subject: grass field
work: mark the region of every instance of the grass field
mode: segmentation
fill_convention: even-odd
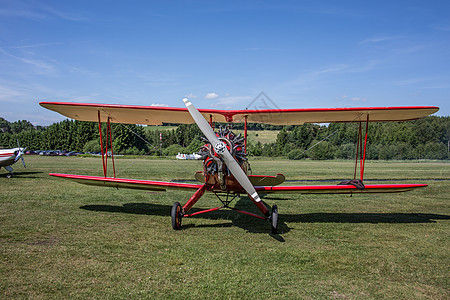
[[[159,131],[172,130],[177,128],[177,126],[173,126],[163,125],[156,126],[148,125],[149,126],[145,126],[144,129],[146,131]]]
[[[258,141],[264,144],[276,142],[277,136],[279,132],[278,130],[258,130],[260,131],[254,130],[248,130],[248,141],[254,144],[256,144]],[[237,134],[241,133],[243,135],[245,130],[241,130],[233,129],[233,133]]]
[[[340,195],[282,195],[263,198],[267,205],[277,204],[279,208],[279,235],[271,235],[268,222],[227,211],[222,211],[183,220],[183,230],[173,231],[170,224],[170,209],[175,200],[185,203],[191,194],[184,192],[153,193],[130,190],[119,190],[85,186],[48,176],[49,172],[101,175],[101,160],[97,158],[27,156],[27,169],[15,164],[16,176],[7,180],[5,170],[0,170],[0,298],[66,299],[73,298],[224,299],[449,299],[450,291],[449,269],[450,255],[450,162],[367,162],[365,179],[398,180],[393,182],[429,183],[429,187],[406,193],[344,196]],[[311,179],[349,179],[353,173],[353,163],[345,161],[297,161],[260,159],[252,162],[253,174],[285,173],[289,185],[324,184],[319,182],[302,182]],[[194,171],[201,169],[201,162],[136,158],[115,160],[119,177],[163,180],[192,179]],[[209,194],[200,200],[197,207],[210,209],[219,203]],[[248,198],[243,198],[234,205],[247,210],[256,211]]]
[[[254,130],[248,130],[248,138],[251,143],[257,143],[258,141],[262,143],[263,144],[276,142],[277,136],[279,132],[278,130],[262,130],[258,131]],[[143,128],[147,131],[157,131],[172,130],[177,128],[177,126],[146,126]],[[241,133],[242,135],[244,134],[244,130],[233,129],[233,133],[237,134]]]

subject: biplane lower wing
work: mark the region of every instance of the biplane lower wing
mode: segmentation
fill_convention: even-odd
[[[123,188],[132,189],[144,190],[157,191],[166,191],[172,189],[186,190],[190,190],[190,191],[199,189],[203,185],[199,184],[178,183],[157,181],[143,180],[130,179],[116,178],[107,177],[91,176],[81,175],[65,174],[51,173],[48,175],[68,179],[69,179],[78,183],[89,185],[105,187]]]
[[[426,187],[428,184],[366,184],[364,189],[359,189],[352,185],[324,185],[312,186],[285,186],[263,187],[255,187],[258,193],[265,194],[341,194],[364,193],[393,193],[406,192],[418,188]]]
[[[361,190],[352,185],[298,186],[255,186],[255,190],[259,193],[264,194],[340,194],[363,193],[394,193],[410,191],[410,190],[427,186],[427,184],[374,184],[372,185],[365,185],[365,189]],[[155,181],[131,179],[78,175],[51,173],[48,175],[72,180],[78,183],[95,186],[121,188],[155,191],[180,190],[197,190],[203,186],[200,184],[195,184]]]

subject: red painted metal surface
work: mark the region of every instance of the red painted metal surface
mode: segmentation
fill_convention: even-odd
[[[275,186],[271,187],[257,186],[255,188],[258,193],[281,193],[325,193],[333,194],[346,193],[369,192],[401,192],[410,190],[416,188],[426,187],[428,184],[375,184],[373,185],[365,185],[365,190],[359,190],[353,185],[297,186]],[[164,191],[168,189],[173,189],[196,190],[200,189],[204,185],[200,184],[179,183],[144,180],[127,179],[104,177],[80,175],[66,174],[50,173],[49,175],[62,178],[74,180],[80,183],[91,185],[130,188],[146,190],[159,190]]]
[[[209,186],[209,185],[205,183],[197,190],[183,207],[183,213],[187,213],[192,207],[201,197]]]
[[[252,196],[248,194],[248,196],[258,208],[265,216],[269,216],[269,211],[268,209],[262,201],[255,201]]]
[[[357,145],[355,161],[354,178],[352,179],[356,179],[357,168],[358,164],[359,151],[360,147],[361,133],[361,122],[359,122],[359,127],[357,139]]]
[[[365,136],[364,148],[362,164],[360,162],[361,174],[361,181],[363,181],[364,170],[365,164],[366,150],[368,134],[368,133],[369,115],[367,115],[366,127]]]
[[[100,111],[98,111],[98,120],[99,130],[100,140],[102,156],[103,169],[104,177],[106,177],[106,167],[104,157],[104,151],[103,144],[102,131],[101,124]]]
[[[74,180],[80,183],[103,186],[103,183],[122,184],[126,184],[135,185],[138,190],[139,185],[143,187],[148,186],[159,188],[164,191],[168,188],[183,189],[193,190],[194,189],[199,189],[203,185],[199,184],[177,183],[171,182],[153,181],[147,180],[127,179],[119,178],[104,177],[94,176],[81,175],[67,174],[51,173],[48,175],[62,178]],[[147,188],[141,188],[144,190]],[[126,186],[123,188],[127,188]]]
[[[266,218],[267,217],[263,217],[250,212],[245,211],[234,208],[229,208],[232,209],[234,211],[235,211],[251,216],[265,220]]]
[[[365,185],[365,190],[358,190],[355,186],[351,185],[330,185],[322,186],[324,185],[314,186],[285,186],[263,187],[254,187],[258,193],[313,193],[315,192],[320,193],[331,193],[329,194],[364,192],[368,193],[373,192],[383,192],[384,189],[386,193],[387,192],[398,192],[407,191],[412,189],[417,188],[427,187],[427,184],[375,184],[371,185]]]
[[[107,123],[109,135],[110,148],[111,152],[111,156],[113,167],[113,172],[114,178],[116,177],[115,168],[114,155],[112,143],[112,133],[110,119],[108,116],[108,123]]]
[[[355,160],[354,178],[352,179],[356,179],[356,178],[358,163],[358,158],[359,160],[360,174],[360,178],[361,182],[363,180],[364,172],[365,161],[367,145],[368,133],[369,115],[367,115],[365,134],[364,143],[364,149],[363,146],[363,137],[362,124],[361,120],[359,123],[359,127],[357,139],[357,148]]]
[[[244,131],[244,150],[246,154],[247,152],[247,116],[245,116]]]
[[[188,214],[183,215],[183,217],[190,217],[201,214],[210,212],[222,209],[224,207],[222,206],[220,207],[218,207],[205,210],[199,211],[194,213]]]

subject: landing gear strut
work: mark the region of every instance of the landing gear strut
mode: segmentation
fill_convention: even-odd
[[[174,230],[179,230],[181,229],[182,215],[181,206],[179,202],[175,202],[172,207],[171,213],[172,225],[172,226]]]

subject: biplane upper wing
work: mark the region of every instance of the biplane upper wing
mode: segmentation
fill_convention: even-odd
[[[347,108],[327,108],[285,109],[243,110],[232,110],[198,109],[207,121],[212,118],[214,122],[225,122],[242,123],[247,117],[247,122],[272,124],[273,125],[300,125],[306,123],[322,123],[345,122],[366,121],[369,115],[369,122],[392,121],[402,121],[418,119],[437,112],[440,108],[433,106],[407,106],[403,107],[369,107]],[[70,118],[82,121],[93,121],[98,122],[100,113],[100,120],[105,123],[110,116],[110,122],[117,123],[156,125],[164,123],[177,123],[186,124],[195,123],[191,116],[186,108],[147,106],[121,105],[63,102],[40,102],[41,106]]]
[[[417,188],[426,187],[428,184],[374,184],[372,185],[365,185],[365,189],[361,190],[352,185],[329,185],[307,186],[255,186],[255,190],[261,194],[341,194],[364,193],[388,193],[405,192]],[[79,175],[51,173],[49,175],[72,180],[79,183],[89,185],[107,187],[122,188],[143,190],[156,191],[179,190],[198,190],[203,184],[195,184],[157,181],[117,178]]]

